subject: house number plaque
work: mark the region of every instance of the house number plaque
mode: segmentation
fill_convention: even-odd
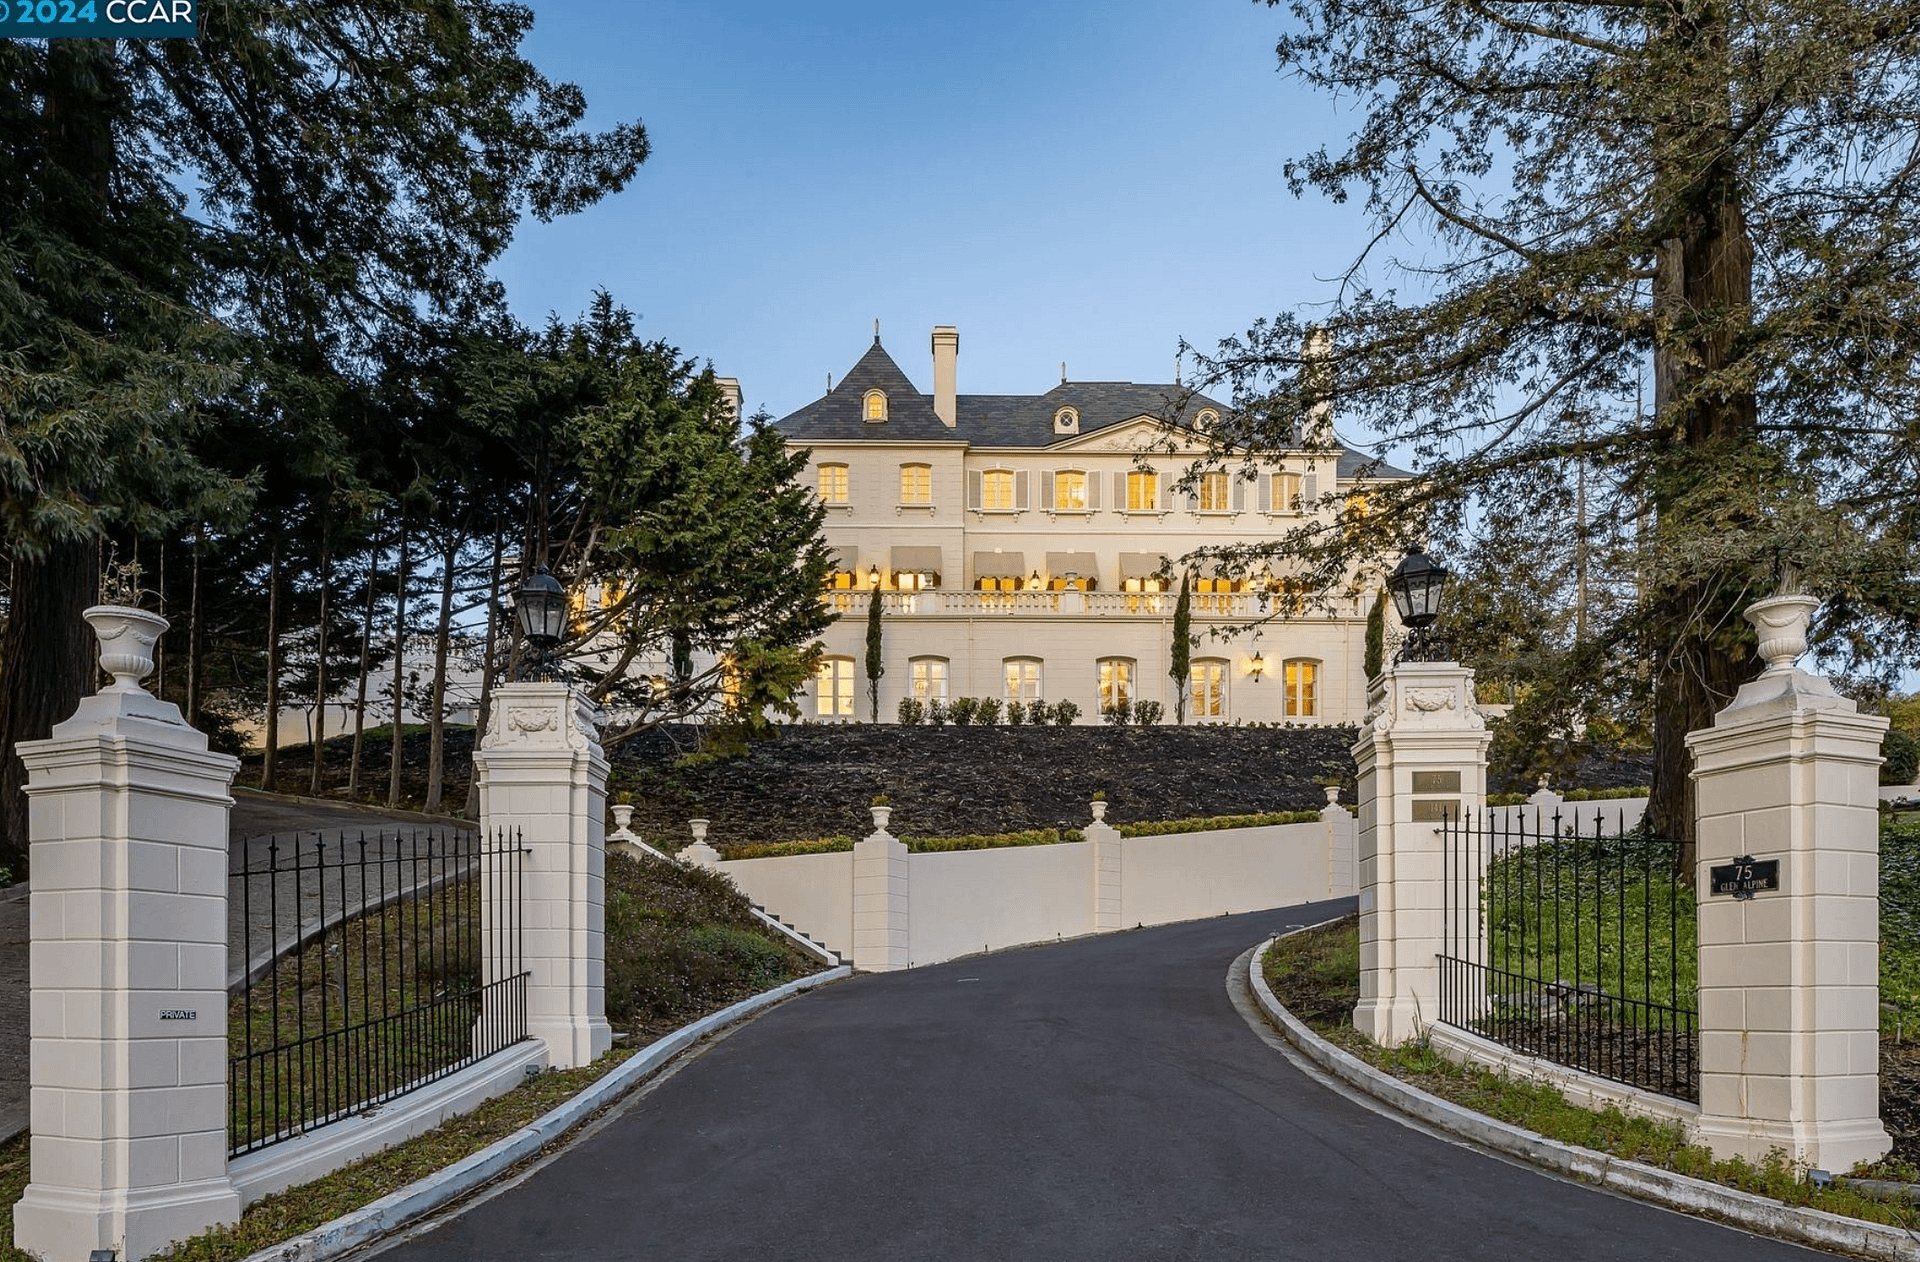
[[[1736,899],[1751,899],[1756,892],[1779,890],[1779,859],[1757,860],[1749,856],[1743,856],[1730,863],[1710,866],[1710,893],[1714,895],[1730,894]]]

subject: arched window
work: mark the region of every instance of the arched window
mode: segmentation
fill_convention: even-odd
[[[1198,512],[1225,512],[1230,510],[1228,474],[1223,470],[1204,472],[1199,479],[1197,488]]]
[[[883,390],[874,389],[865,392],[863,413],[865,421],[872,423],[887,421],[887,397]]]
[[[850,657],[830,657],[822,660],[816,669],[815,685],[817,714],[822,717],[851,717],[854,713],[854,660]]]
[[[848,465],[841,463],[822,463],[817,470],[818,481],[817,486],[819,498],[824,502],[831,505],[848,503],[849,485]]]
[[[1103,714],[1131,701],[1131,687],[1135,666],[1134,660],[1125,658],[1103,658],[1098,661],[1099,708]]]
[[[908,463],[900,465],[900,504],[905,505],[931,505],[931,470],[929,465],[922,463]]]
[[[1008,658],[1004,661],[1005,691],[1005,700],[1011,702],[1029,702],[1042,699],[1042,658]]]
[[[1014,471],[1002,469],[989,469],[981,474],[981,510],[986,511],[1012,511],[1016,508]]]
[[[1189,681],[1190,693],[1190,711],[1196,719],[1223,719],[1227,717],[1227,686],[1229,675],[1229,663],[1224,659],[1207,658],[1194,660],[1191,664]]]
[[[1317,680],[1320,662],[1309,659],[1288,659],[1283,663],[1284,713],[1288,718],[1318,716],[1317,693]]]
[[[942,657],[919,657],[911,660],[911,686],[913,698],[923,703],[934,700],[945,700],[947,696],[949,660]]]
[[[1083,512],[1089,510],[1089,481],[1087,473],[1080,470],[1058,470],[1053,473],[1051,478],[1053,489],[1051,508],[1057,512]]]
[[[1072,434],[1078,432],[1080,419],[1076,409],[1069,407],[1062,407],[1056,411],[1054,418],[1054,429],[1057,434]]]

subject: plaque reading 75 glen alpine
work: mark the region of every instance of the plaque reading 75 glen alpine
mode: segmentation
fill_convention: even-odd
[[[1749,856],[1743,856],[1730,863],[1710,866],[1710,894],[1715,895],[1731,894],[1735,899],[1748,899],[1758,892],[1779,890],[1779,859],[1757,860]]]

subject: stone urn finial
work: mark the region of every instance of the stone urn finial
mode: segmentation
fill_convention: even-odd
[[[1336,783],[1323,786],[1327,804],[1331,806],[1338,803],[1342,787]]]
[[[1094,822],[1104,822],[1108,804],[1104,799],[1095,799],[1089,803],[1090,810]]]
[[[120,693],[146,693],[140,682],[154,670],[154,646],[170,624],[160,615],[132,606],[105,604],[86,608],[81,614],[93,630],[100,644],[100,664],[115,680],[102,691]]]
[[[1764,676],[1779,675],[1792,670],[1797,659],[1806,650],[1808,624],[1812,614],[1822,603],[1818,598],[1802,594],[1783,594],[1758,601],[1746,608],[1745,615],[1757,633],[1759,653],[1768,664]]]
[[[616,831],[620,833],[626,833],[630,831],[629,826],[635,807],[630,804],[615,804],[610,808],[615,820]]]
[[[691,832],[696,844],[706,841],[709,824],[709,820],[702,818],[700,819],[693,819],[689,821]]]
[[[886,832],[889,823],[892,807],[884,805],[875,805],[869,807],[872,816],[875,832]]]

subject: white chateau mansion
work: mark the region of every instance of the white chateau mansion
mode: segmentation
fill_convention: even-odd
[[[1159,702],[1173,722],[1176,682],[1170,677],[1171,629],[1183,555],[1204,546],[1268,540],[1343,503],[1364,510],[1366,479],[1408,477],[1351,451],[1280,454],[1257,465],[1255,479],[1224,471],[1207,473],[1191,495],[1173,487],[1204,447],[1197,439],[1176,455],[1139,456],[1168,437],[1167,419],[1203,431],[1227,408],[1175,385],[1066,381],[1040,395],[957,394],[958,333],[945,325],[932,330],[933,394],[921,394],[875,338],[872,347],[828,394],[776,422],[792,448],[810,451],[809,476],[827,508],[825,535],[839,556],[826,598],[843,615],[824,637],[827,657],[801,706],[812,721],[869,718],[864,662],[870,589],[883,591],[883,655],[879,719],[893,722],[902,698],[1074,701],[1087,724],[1118,699]],[[1364,628],[1378,573],[1362,574],[1332,605],[1275,617],[1289,596],[1269,575],[1232,579],[1198,568],[1193,587],[1188,722],[1356,723],[1365,712]],[[1263,620],[1263,626],[1227,639],[1210,633]]]

